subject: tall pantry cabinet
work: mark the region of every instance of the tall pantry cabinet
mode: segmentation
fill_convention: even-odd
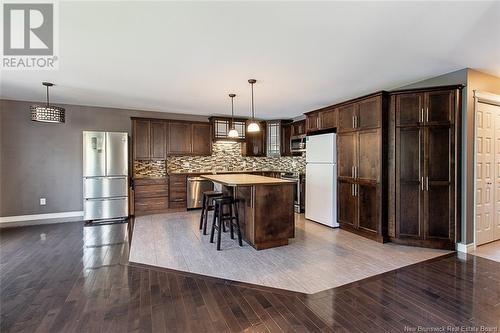
[[[389,225],[391,240],[398,243],[428,247],[453,249],[459,234],[457,228],[459,224],[457,213],[459,204],[459,197],[456,192],[459,173],[457,159],[459,151],[460,88],[455,86],[391,92],[390,101],[390,125],[392,129],[390,141],[393,148],[389,163],[392,169],[390,182],[393,186],[389,201],[390,208]]]

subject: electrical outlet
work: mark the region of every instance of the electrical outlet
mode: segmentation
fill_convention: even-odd
[[[46,198],[40,198],[40,205],[46,205]]]

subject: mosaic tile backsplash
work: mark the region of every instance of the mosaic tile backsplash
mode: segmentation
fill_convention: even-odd
[[[168,157],[166,161],[134,161],[135,177],[164,177],[167,172],[194,172],[217,171],[236,171],[251,170],[305,172],[305,157],[301,156],[285,157],[243,157],[241,154],[241,144],[232,142],[217,142],[213,144],[211,156],[182,156]]]

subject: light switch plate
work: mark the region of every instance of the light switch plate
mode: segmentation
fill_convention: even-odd
[[[46,198],[40,198],[40,205],[46,205]]]

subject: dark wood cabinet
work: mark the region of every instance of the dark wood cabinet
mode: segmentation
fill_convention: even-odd
[[[325,110],[324,110],[319,113],[319,128],[323,130],[324,129],[329,129],[336,128],[337,126],[337,110],[335,109],[329,109]]]
[[[301,121],[296,121],[292,123],[291,124],[291,136],[296,136],[306,134],[306,121],[304,120],[299,120]]]
[[[168,155],[187,155],[191,154],[192,150],[192,127],[190,123],[184,122],[169,122],[169,134]]]
[[[357,114],[357,103],[352,103],[350,104],[344,105],[338,108],[338,128],[337,132],[339,133],[351,131],[355,130],[356,126],[355,125]]]
[[[151,129],[150,142],[150,152],[151,156],[150,156],[152,160],[162,160],[166,158],[166,148],[168,136],[167,135],[167,123],[164,121],[151,121],[150,124]]]
[[[258,157],[266,156],[266,131],[267,125],[265,121],[259,122],[260,130],[259,132],[246,132],[245,137],[245,143],[242,147],[243,151],[242,150],[243,155],[247,156],[251,156]],[[248,125],[249,120],[246,124]],[[248,128],[248,126],[245,127]]]
[[[197,155],[211,155],[212,151],[212,139],[211,141],[212,136],[211,131],[212,131],[212,127],[210,123],[192,123],[192,154]]]
[[[133,155],[136,160],[150,160],[150,146],[151,126],[150,121],[146,120],[134,120],[133,123]]]
[[[292,124],[288,122],[282,122],[281,127],[281,142],[280,146],[281,152],[281,156],[292,156],[290,141],[292,130]]]
[[[395,191],[394,227],[394,232],[391,236],[392,240],[399,243],[429,247],[453,249],[458,236],[456,231],[457,225],[456,215],[457,199],[455,192],[455,185],[459,174],[455,158],[460,145],[455,140],[457,131],[455,117],[459,114],[460,90],[456,87],[452,89],[432,88],[413,91],[395,92],[391,97],[391,111],[395,115],[390,119],[394,119],[395,133],[394,147]]]
[[[331,130],[337,128],[338,120],[337,116],[339,111],[334,107],[328,107],[318,110],[312,111],[306,114],[306,133],[309,133],[326,130]]]
[[[186,209],[187,205],[187,175],[181,174],[171,174],[169,178],[170,200],[170,208]]]
[[[316,112],[308,113],[306,115],[306,133],[308,133],[316,131],[320,129],[320,121],[319,112],[315,111]]]
[[[165,160],[168,155],[195,155],[202,156],[211,155],[212,151],[212,125],[207,122],[174,121],[158,119],[132,118],[133,135],[132,139],[133,143],[133,160]]]
[[[212,128],[212,135],[213,141],[232,141],[243,142],[245,141],[246,123],[246,119],[236,118],[235,119],[224,117],[210,117],[209,120],[211,124]],[[232,138],[228,137],[228,133],[233,126],[237,131],[239,136],[236,138]]]
[[[343,103],[338,108],[337,163],[338,187],[338,220],[340,227],[378,241],[383,242],[387,241],[387,186],[386,159],[388,148],[386,140],[387,136],[388,95],[384,91],[369,96]]]
[[[134,212],[136,216],[159,213],[168,211],[169,207],[169,193],[168,178],[159,178],[155,179],[149,178],[136,178],[134,181]]]

